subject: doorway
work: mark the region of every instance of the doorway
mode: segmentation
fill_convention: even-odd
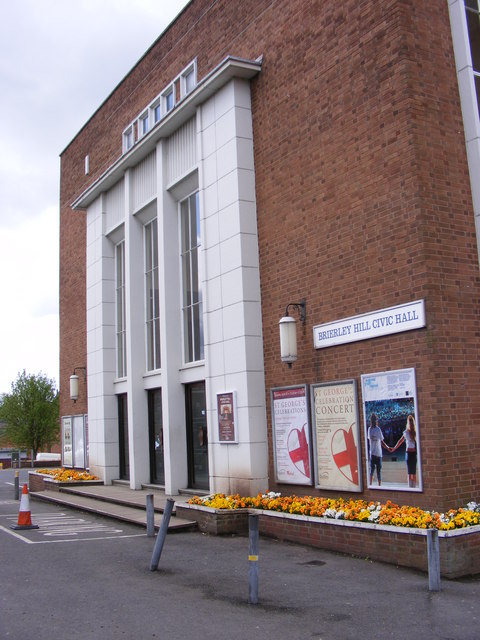
[[[162,411],[162,389],[154,389],[148,391],[148,409],[149,431],[150,465],[150,475],[152,483],[164,485],[165,481],[164,454],[163,424]]]
[[[117,396],[118,408],[119,449],[119,478],[123,480],[130,480],[129,465],[129,449],[128,426],[127,399],[127,394],[121,394]]]
[[[187,453],[188,457],[188,472],[189,488],[203,490],[209,490],[209,484],[208,447],[207,432],[206,409],[205,382],[197,382],[185,386],[186,404]]]

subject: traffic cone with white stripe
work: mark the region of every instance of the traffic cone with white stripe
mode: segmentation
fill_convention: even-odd
[[[17,525],[12,525],[11,528],[17,530],[22,529],[39,529],[38,525],[33,525],[32,523],[29,502],[28,488],[26,482],[23,486],[22,494],[20,503],[18,521]]]

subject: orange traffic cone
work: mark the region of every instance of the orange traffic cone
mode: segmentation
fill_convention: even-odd
[[[31,519],[31,515],[29,503],[28,488],[26,482],[23,486],[22,495],[20,503],[18,521],[17,525],[12,525],[11,528],[16,530],[21,529],[39,529],[38,525],[33,525]]]

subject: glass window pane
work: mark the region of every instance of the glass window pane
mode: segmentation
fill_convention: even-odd
[[[188,214],[188,201],[183,201],[181,204],[181,249],[182,253],[186,252],[190,247],[190,230]]]
[[[151,247],[152,240],[152,236],[151,225],[147,225],[144,227],[145,231],[145,266],[146,270],[152,269],[152,245]]]
[[[474,79],[475,79],[476,92],[477,98],[477,102],[479,113],[480,115],[480,76],[476,75]]]
[[[198,266],[198,253],[196,248],[191,251],[191,267],[192,271],[191,282],[192,289],[191,294],[191,301],[194,305],[199,302],[199,289]]]
[[[158,228],[157,219],[155,218],[151,224],[152,242],[153,264],[158,269]]]
[[[195,78],[194,69],[193,69],[185,74],[185,88],[187,94],[189,92],[194,88],[195,84]]]
[[[185,358],[186,362],[191,362],[193,359],[193,347],[192,326],[190,314],[190,307],[184,309],[184,340]]]
[[[480,72],[480,22],[478,12],[468,11],[466,13],[469,36],[471,53],[473,68],[475,71]]]

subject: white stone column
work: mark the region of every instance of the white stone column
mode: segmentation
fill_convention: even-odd
[[[117,404],[113,385],[115,371],[115,245],[105,237],[105,199],[102,195],[89,208],[87,214],[87,342],[87,360],[88,392],[89,463],[91,472],[102,478],[106,484],[110,484],[113,478],[118,478],[119,454]]]
[[[210,461],[210,490],[254,494],[268,487],[268,460],[259,265],[257,233],[252,121],[249,82],[233,79],[202,106],[198,130],[200,153],[200,190],[203,237],[202,247],[205,301],[204,311],[206,379]],[[224,391],[236,391],[238,412],[238,444],[221,444],[218,437],[216,395]]]
[[[181,291],[180,268],[178,202],[166,189],[165,151],[164,145],[161,141],[157,146],[157,172],[159,255],[159,284],[160,306],[161,343],[162,396],[165,468],[165,491],[167,495],[175,495],[179,489],[187,487],[188,481],[184,388],[180,381],[179,373],[182,363]]]
[[[125,175],[125,197],[126,207],[125,230],[125,291],[126,323],[126,356],[129,448],[130,484],[131,489],[140,489],[142,484],[150,481],[149,456],[148,411],[147,394],[143,382],[143,376],[145,372],[145,349],[144,270],[143,224],[131,214],[130,182],[132,174],[128,170]]]

